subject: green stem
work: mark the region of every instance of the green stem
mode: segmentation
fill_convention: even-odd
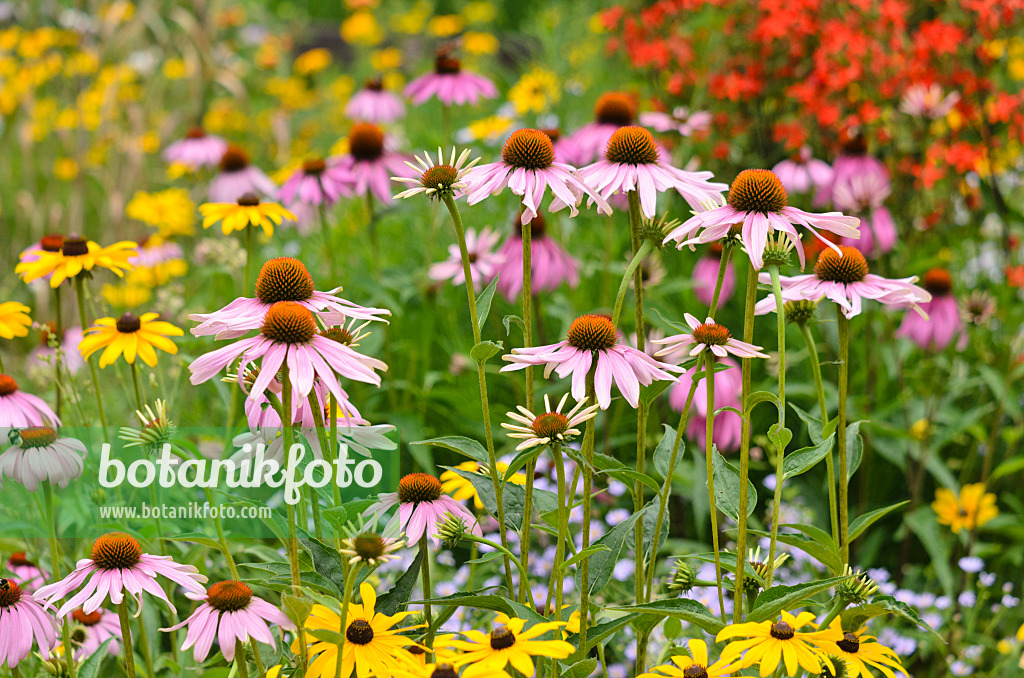
[[[131,362],[130,367],[137,409],[142,413],[144,410],[144,402],[141,394],[141,390],[139,382],[137,363]]]
[[[90,369],[100,422],[103,428],[105,441],[109,442],[106,419],[103,407],[100,385],[96,364],[91,355],[88,361]],[[83,276],[79,275],[75,277],[75,285],[81,326],[84,331],[88,329],[89,325],[87,321],[86,304],[84,285],[84,281]]]
[[[346,641],[347,621],[348,610],[354,587],[354,582],[361,567],[361,563],[357,563],[354,568],[350,569],[346,567],[344,573],[344,586],[343,597],[341,606],[339,635],[340,639],[337,646],[337,656],[335,678],[341,678],[342,672],[342,660],[344,645]]]
[[[809,326],[806,322],[800,322],[799,326],[807,347],[816,390],[823,432],[829,419],[820,366],[820,362],[816,344]],[[834,543],[839,545],[839,534],[835,480],[834,458],[831,452],[826,456],[826,461],[831,531]]]
[[[236,563],[231,553],[229,545],[224,532],[222,522],[218,511],[216,516],[213,521],[219,544],[221,553],[226,561],[233,580],[240,581],[240,578]],[[208,501],[212,507],[216,506],[215,499],[211,488],[205,486],[204,491]]]
[[[779,269],[778,265],[770,265],[769,269],[776,306],[778,345],[778,395],[780,403],[778,423],[779,435],[785,429],[786,401],[785,383],[786,363],[786,347],[785,340],[786,324],[784,304],[782,299]],[[781,498],[784,481],[784,467],[785,443],[776,450],[776,481],[772,509],[772,518],[770,544],[767,564],[768,572],[765,578],[765,588],[770,587],[774,572]]]
[[[743,601],[743,583],[745,571],[748,510],[748,484],[750,453],[750,413],[747,409],[747,401],[751,391],[751,358],[741,358],[742,382],[741,401],[744,413],[741,425],[739,496],[737,540],[737,560],[734,593],[734,623],[739,623],[742,617]],[[757,274],[752,264],[748,264],[744,319],[743,340],[748,343],[752,343],[755,318],[754,312],[757,288]]]
[[[11,669],[12,678],[23,678],[19,668],[16,666],[12,666]],[[0,362],[0,370],[2,370],[2,362]]]
[[[235,658],[235,662],[240,678],[249,678],[248,666],[246,661],[245,648],[241,641],[236,639]]]
[[[122,643],[126,674],[128,678],[137,678],[134,657],[134,647],[132,640],[127,603],[127,596],[118,606],[118,612],[121,629]]]
[[[54,376],[56,403],[55,413],[60,417],[62,406],[61,371],[61,363],[63,360],[63,342],[64,336],[63,327],[62,300],[61,289],[59,286],[53,290],[55,306],[57,347],[54,353]],[[0,374],[4,371],[2,360],[0,360]]]
[[[849,475],[847,457],[846,429],[847,423],[847,396],[849,372],[849,322],[840,306],[836,305],[839,345],[839,381],[838,386],[839,396],[837,436],[838,440],[839,484],[839,514],[841,557],[844,565],[849,563],[849,531],[848,498]]]
[[[552,441],[551,448],[556,474],[557,486],[557,509],[558,532],[556,539],[556,551],[554,564],[564,563],[565,557],[565,542],[568,537],[568,511],[566,493],[566,483],[563,454],[560,442]],[[548,598],[545,608],[545,614],[549,612],[553,596],[555,604],[554,611],[556,620],[561,620],[561,612],[564,584],[564,571],[556,567],[552,567]]]
[[[581,451],[584,462],[583,475],[583,500],[582,549],[588,548],[590,544],[592,482],[593,470],[593,458],[596,428],[596,417],[587,420]],[[589,558],[583,558],[579,565],[581,587],[580,628],[578,639],[578,662],[586,658],[586,643],[588,627],[590,598],[589,565]],[[586,377],[586,406],[591,406],[596,400],[594,383],[596,367],[596,360],[595,366],[591,368]]]
[[[49,545],[52,573],[55,580],[59,580],[61,576],[61,569],[57,531],[52,492],[52,487],[49,481],[42,482],[47,525],[49,534]],[[62,625],[62,633],[65,655],[69,669],[71,678],[76,678],[78,670],[74,657],[71,640],[70,621],[65,619]]]
[[[617,292],[612,318],[612,322],[617,328],[623,305],[626,292],[633,277],[643,260],[653,249],[653,243],[645,240],[640,249],[632,258],[624,274]]]
[[[289,370],[287,363],[282,363],[281,369],[282,395],[281,420],[285,463],[289,465],[292,455],[293,428],[292,389]],[[286,546],[286,551],[289,560],[292,589],[292,595],[297,597],[301,596],[301,577],[298,559],[297,521],[295,506],[286,500],[287,509],[288,539]],[[301,664],[305,668],[308,664],[307,655],[308,651],[303,625],[299,624],[298,632],[300,644]]]
[[[726,241],[722,250],[716,284],[709,310],[709,317],[715,318],[717,311],[722,287],[733,249],[731,241]]]
[[[507,556],[516,567],[522,580],[526,580],[528,576],[524,563],[518,558],[508,549],[501,545],[485,538],[474,535],[470,533],[466,533],[461,539],[474,543],[486,545],[491,547]],[[531,607],[533,606],[532,597],[532,593],[529,598]]]
[[[156,674],[154,668],[151,649],[150,650],[148,635],[146,632],[144,617],[141,613],[138,616],[139,631],[138,638],[140,649],[146,669],[148,675],[152,678],[156,678]]]
[[[844,611],[849,604],[849,601],[841,597],[840,597],[826,616],[818,626],[819,629],[823,630],[827,629],[830,623]]]
[[[721,613],[725,622],[724,593],[722,583],[722,573],[719,549],[719,540],[717,516],[717,504],[714,489],[713,454],[715,450],[713,438],[715,411],[714,354],[709,350],[705,350],[705,376],[707,399],[707,410],[705,436],[706,471],[711,520],[713,549],[715,553],[716,579]]]
[[[421,575],[424,600],[428,600],[432,598],[432,592],[430,572],[430,553],[428,545],[427,535],[424,533],[419,542],[419,549],[422,557],[421,566]],[[430,603],[424,603],[424,616],[427,627],[426,645],[433,650],[434,634],[434,630],[432,626],[432,611]]]
[[[524,348],[533,347],[532,270],[532,221],[521,226],[522,240],[522,307],[524,326]],[[520,535],[520,548],[522,562],[528,567],[530,552],[530,534],[532,518],[535,460],[530,460],[527,465],[523,518]],[[534,366],[526,366],[525,374],[526,408],[533,413],[535,404]],[[529,582],[520,580],[517,601],[525,603]]]
[[[497,462],[492,433],[484,363],[477,361],[477,368],[482,414],[488,458],[489,473],[495,492],[497,517],[502,545],[507,552],[508,546],[507,529],[503,499],[503,489],[498,475]],[[451,216],[456,233],[462,260],[474,343],[474,347],[481,343],[481,334],[469,257],[466,243],[464,226],[457,206],[452,196],[446,195],[443,200]],[[510,596],[514,593],[510,559],[505,556],[504,561],[507,590]]]

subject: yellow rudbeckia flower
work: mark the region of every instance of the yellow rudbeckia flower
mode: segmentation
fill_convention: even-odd
[[[30,308],[18,302],[11,301],[0,303],[0,338],[7,339],[12,339],[16,337],[23,337],[28,335],[28,329],[31,325]]]
[[[650,673],[643,674],[638,678],[689,678],[693,676],[700,676],[710,678],[724,678],[735,675],[740,668],[738,664],[723,658],[713,664],[709,663],[707,645],[704,641],[697,639],[690,639],[689,644],[690,655],[676,655],[671,658],[672,663],[654,667]]]
[[[798,631],[803,627],[814,624],[815,614],[808,612],[803,612],[795,616],[783,610],[780,621],[751,622],[728,625],[716,635],[716,642],[733,638],[746,638],[730,642],[721,654],[721,661],[731,662],[743,656],[738,668],[747,668],[758,664],[761,677],[770,676],[783,663],[785,675],[794,676],[802,669],[811,675],[819,675],[823,665],[835,670],[831,660],[811,644],[812,639],[819,642],[843,640],[842,633],[829,629],[812,633]]]
[[[456,666],[468,665],[462,675],[466,678],[500,675],[508,665],[525,675],[532,676],[535,670],[533,660],[535,656],[563,659],[571,655],[575,650],[574,646],[562,640],[539,640],[540,637],[550,632],[556,633],[566,622],[551,622],[537,623],[524,631],[525,620],[500,614],[496,618],[496,627],[489,633],[469,630],[463,633],[469,640],[450,640],[447,645],[464,652],[452,660]]]
[[[167,322],[157,320],[159,313],[147,313],[138,317],[127,311],[119,319],[108,317],[97,320],[95,326],[88,329],[78,347],[84,359],[88,360],[91,355],[102,348],[105,349],[99,361],[100,368],[104,368],[123,355],[127,363],[134,364],[137,355],[149,366],[154,367],[157,363],[155,347],[170,354],[177,354],[177,346],[167,336],[183,336],[182,330]]]
[[[442,484],[442,491],[458,501],[473,500],[476,509],[481,512],[484,507],[472,482],[454,471],[449,470],[442,473],[439,478]],[[458,469],[472,473],[484,473],[482,465],[477,462],[468,461],[456,465]],[[517,485],[524,486],[526,482],[526,476],[522,473],[514,473],[507,482]],[[500,476],[504,478],[508,465],[502,462],[497,462],[496,467]]]
[[[845,661],[849,678],[873,678],[874,674],[869,667],[877,669],[888,678],[894,678],[895,673],[906,673],[899,658],[893,650],[877,642],[874,637],[865,634],[866,629],[862,628],[855,632],[844,632],[839,618],[835,618],[827,629],[834,633],[829,639],[818,640],[816,634],[811,634],[811,642],[824,652]],[[839,638],[835,639],[834,634],[839,634]]]
[[[996,506],[996,495],[985,492],[985,485],[981,483],[963,485],[958,496],[945,487],[936,490],[935,500],[931,505],[940,524],[949,526],[954,534],[958,534],[961,529],[973,530],[997,516],[999,512]]]
[[[274,225],[280,225],[284,220],[297,221],[296,215],[276,203],[261,203],[258,196],[248,193],[238,199],[237,203],[207,203],[200,206],[200,213],[204,216],[203,227],[205,229],[220,221],[222,232],[226,235],[236,231],[243,231],[247,226],[260,227],[268,237],[273,236]]]
[[[16,266],[15,272],[27,283],[50,275],[50,288],[57,288],[64,280],[76,277],[80,273],[98,268],[110,270],[120,277],[134,267],[128,261],[137,255],[135,241],[121,241],[107,247],[102,247],[98,244],[76,235],[64,238],[59,252],[33,248],[23,254],[21,262]]]

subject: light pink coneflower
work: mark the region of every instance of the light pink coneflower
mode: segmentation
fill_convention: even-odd
[[[401,99],[393,93],[385,89],[380,77],[368,80],[362,89],[349,99],[345,109],[345,115],[352,120],[373,123],[390,123],[402,118],[405,112],[405,107]]]
[[[449,513],[463,519],[474,535],[483,536],[476,518],[458,501],[443,493],[441,482],[434,476],[423,473],[411,473],[400,479],[397,493],[379,493],[376,502],[363,513],[364,518],[372,516],[375,522],[386,510],[398,505],[398,510],[385,529],[385,534],[403,531],[410,546],[416,544],[424,537],[432,539],[436,550],[441,542],[435,535]]]
[[[328,207],[333,205],[342,197],[351,196],[351,187],[355,182],[355,178],[349,170],[344,169],[334,162],[329,163],[319,157],[304,162],[303,166],[290,175],[277,192],[277,198],[283,203],[292,204],[296,203]]]
[[[604,198],[608,199],[615,193],[625,194],[631,191],[637,191],[642,213],[649,219],[655,218],[657,194],[674,188],[694,210],[703,210],[723,204],[722,193],[728,185],[708,181],[714,175],[710,172],[690,172],[673,167],[662,158],[664,152],[659,149],[650,132],[643,127],[625,126],[616,130],[609,139],[603,159],[579,170],[580,176]]]
[[[741,227],[741,240],[755,270],[764,267],[763,254],[769,235],[782,231],[797,250],[802,267],[805,261],[796,226],[804,227],[832,249],[838,247],[820,235],[816,229],[830,231],[842,236],[857,237],[859,219],[836,212],[814,214],[789,206],[787,193],[777,176],[769,170],[755,169],[742,171],[729,188],[728,200],[725,205],[695,215],[667,235],[665,242],[675,240],[679,248],[718,241],[729,235],[734,227]]]
[[[449,50],[442,50],[437,54],[434,71],[426,74],[414,80],[405,88],[404,93],[417,107],[434,96],[446,106],[469,104],[475,105],[482,98],[490,99],[496,97],[498,92],[493,82],[483,76],[463,69],[458,59],[452,57]]]
[[[45,572],[35,563],[27,559],[26,552],[16,552],[11,554],[5,565],[7,570],[11,573],[10,579],[14,580],[26,593],[31,593],[41,586],[50,575]]]
[[[786,191],[793,193],[805,194],[831,184],[833,173],[832,167],[826,162],[812,157],[810,147],[805,145],[792,158],[784,160],[775,165],[772,170],[778,177]]]
[[[533,293],[554,291],[565,281],[573,289],[579,284],[578,264],[575,259],[546,232],[544,218],[539,215],[530,222],[531,234],[531,264]],[[497,267],[498,289],[510,303],[518,297],[522,289],[523,251],[522,232],[517,219],[512,233],[499,249],[499,254],[502,258]]]
[[[572,218],[578,214],[577,208],[585,194],[598,204],[598,210],[610,215],[612,209],[603,198],[583,181],[572,166],[556,162],[551,138],[544,132],[534,129],[520,129],[512,133],[504,144],[500,162],[474,166],[465,176],[467,203],[473,205],[507,188],[522,198],[521,224],[526,225],[536,216],[549,186],[554,196],[548,210],[555,213],[568,205]]]
[[[694,294],[701,303],[710,306],[713,299],[721,261],[722,247],[720,243],[711,243],[707,253],[699,258],[695,265],[691,276],[694,284]],[[733,264],[730,260],[726,266],[719,298],[719,304],[725,304],[733,295],[736,284],[736,276]]]
[[[601,409],[607,409],[611,402],[611,388],[613,381],[625,399],[635,409],[638,405],[640,386],[646,386],[658,380],[674,381],[677,377],[669,372],[682,372],[681,368],[659,362],[635,348],[620,343],[617,329],[608,316],[588,314],[576,318],[570,325],[566,340],[546,346],[513,349],[512,354],[503,356],[503,360],[513,364],[501,368],[502,372],[523,369],[529,365],[545,365],[545,378],[553,371],[561,378],[571,375],[571,394],[578,401],[586,398],[586,377],[595,363],[594,383],[597,399]]]
[[[760,347],[733,338],[727,327],[717,323],[711,318],[707,318],[703,323],[687,312],[684,317],[693,332],[678,334],[655,340],[655,343],[667,346],[654,355],[661,356],[681,350],[689,350],[689,356],[696,356],[708,349],[718,358],[726,358],[729,354],[741,358],[768,358],[766,354],[762,353]]]
[[[714,374],[715,396],[714,407],[716,411],[726,407],[741,409],[740,397],[742,390],[742,380],[739,365],[729,357],[720,359],[718,362],[729,365],[730,369],[716,370]],[[738,448],[741,440],[742,421],[739,415],[729,409],[715,415],[713,441],[720,451],[732,451]],[[701,379],[695,390],[686,432],[689,438],[696,440],[701,450],[706,448],[707,391],[705,379]],[[674,384],[669,394],[669,404],[677,412],[683,412],[692,384],[692,380],[698,369],[703,369],[700,365],[696,365],[680,375],[678,383]]]
[[[932,296],[931,300],[921,304],[921,308],[928,315],[925,319],[915,312],[907,311],[896,336],[908,338],[924,350],[943,351],[956,336],[960,336],[958,348],[962,350],[966,345],[968,337],[964,330],[964,322],[961,316],[958,302],[952,293],[953,281],[948,269],[936,268],[927,271],[921,284]]]
[[[117,613],[102,608],[88,614],[79,608],[69,613],[66,618],[81,626],[82,638],[75,650],[74,657],[78,662],[94,654],[108,638],[113,638],[107,649],[109,655],[119,655],[122,638],[119,617]]]
[[[237,147],[229,146],[218,163],[220,170],[210,183],[208,193],[210,203],[235,203],[248,193],[261,197],[271,197],[277,192],[277,185],[262,170],[251,164],[247,152]]]
[[[522,406],[517,406],[518,412],[508,412],[506,416],[512,420],[512,424],[503,422],[501,426],[509,431],[507,437],[523,440],[516,447],[516,452],[529,448],[554,442],[562,444],[570,442],[582,434],[576,427],[595,417],[599,406],[595,405],[585,407],[585,400],[578,401],[568,413],[563,414],[562,410],[569,396],[567,392],[561,399],[556,407],[552,409],[548,394],[544,396],[544,410],[536,414]]]
[[[478,235],[474,228],[466,230],[466,243],[474,289],[478,292],[493,280],[498,271],[504,255],[495,252],[494,248],[501,236],[497,231],[485,227]],[[465,285],[465,277],[460,248],[457,243],[448,246],[449,257],[445,260],[431,265],[428,274],[431,279],[437,281],[450,280],[454,286]]]
[[[644,112],[639,115],[639,121],[641,125],[651,128],[660,133],[675,132],[685,137],[691,136],[698,132],[706,131],[711,127],[712,117],[711,112],[703,111],[691,111],[686,107],[675,107],[671,113],[659,112]]]
[[[5,374],[0,374],[0,431],[13,427],[60,425],[61,421],[54,411],[40,398],[20,390],[15,379]]]
[[[28,490],[32,492],[36,491],[40,483],[45,482],[64,488],[73,480],[81,476],[83,469],[83,460],[87,453],[86,447],[81,441],[71,438],[60,438],[54,428],[47,426],[40,426],[20,429],[17,434],[17,443],[0,454],[0,489],[5,479],[10,479],[21,484]]]
[[[224,657],[229,662],[234,660],[237,643],[246,644],[250,638],[276,649],[276,642],[268,624],[287,630],[295,630],[295,625],[283,612],[263,599],[254,596],[249,586],[238,581],[222,581],[212,586],[206,591],[199,595],[188,594],[189,598],[203,602],[187,619],[172,627],[160,629],[169,632],[188,626],[182,651],[193,648],[193,659],[197,664],[204,662],[209,655],[215,638]]]
[[[873,175],[885,182],[890,181],[890,173],[884,164],[878,159],[868,154],[868,148],[867,141],[859,129],[856,128],[843,132],[841,143],[841,151],[832,164],[833,173],[831,182],[820,187],[814,198],[814,205],[819,207],[833,201],[833,189],[836,184],[845,182],[851,176],[863,177],[869,175]]]
[[[393,143],[376,125],[369,123],[356,123],[349,132],[349,153],[332,160],[340,168],[354,177],[351,187],[357,195],[364,196],[369,193],[385,204],[390,203],[392,198],[390,177],[404,170],[407,156],[391,150]]]
[[[546,128],[542,130],[551,139],[554,151],[554,157],[556,162],[573,166],[577,166],[580,161],[580,149],[578,145],[571,136],[564,135],[558,128]]]
[[[24,592],[14,580],[0,579],[0,666],[5,664],[13,669],[30,654],[34,642],[45,660],[57,643],[57,625],[54,619],[45,612],[43,608],[30,593]]]
[[[612,135],[619,127],[634,125],[636,121],[636,103],[632,97],[622,92],[606,92],[599,97],[594,108],[594,121],[585,125],[572,134],[570,138],[577,148],[576,162],[581,165],[593,162],[601,157]]]
[[[184,138],[170,144],[163,152],[163,157],[166,162],[181,164],[194,171],[207,166],[215,166],[219,164],[228,149],[228,143],[222,138],[215,135],[207,134],[201,126],[195,126],[188,130]]]
[[[936,82],[929,85],[921,84],[914,84],[907,89],[901,101],[900,110],[912,116],[927,118],[933,120],[945,117],[961,99],[960,94],[954,91],[944,95],[941,87]]]
[[[858,239],[843,237],[840,244],[854,247],[866,256],[876,257],[892,250],[897,240],[897,231],[892,216],[884,204],[891,191],[891,183],[876,172],[859,175],[849,175],[833,184],[832,193],[833,204],[840,211],[858,216],[861,220]]]
[[[190,314],[188,318],[201,323],[190,331],[196,336],[216,335],[216,339],[234,339],[260,327],[267,312],[273,304],[282,301],[296,302],[311,311],[327,325],[339,324],[349,318],[387,322],[382,316],[390,315],[389,310],[361,306],[328,292],[317,291],[312,277],[302,262],[292,257],[278,257],[268,261],[262,266],[256,282],[254,298],[238,297],[220,310],[207,314]]]
[[[137,607],[141,608],[143,591],[164,601],[174,611],[174,607],[156,578],[162,576],[184,588],[186,592],[201,595],[206,591],[201,584],[207,580],[194,566],[178,564],[169,556],[159,556],[143,553],[141,546],[135,538],[123,532],[113,532],[100,537],[94,544],[89,558],[79,560],[74,571],[60,581],[40,588],[35,595],[49,608],[56,601],[76,592],[56,613],[59,618],[80,607],[86,615],[99,609],[108,598],[113,605],[118,605],[125,599],[125,593],[135,599]]]
[[[821,251],[812,274],[780,278],[783,302],[798,300],[815,301],[826,297],[839,305],[848,319],[861,313],[863,299],[875,300],[888,305],[908,305],[923,314],[920,305],[931,300],[931,294],[914,284],[917,280],[917,276],[901,279],[889,279],[869,273],[868,265],[864,257],[857,249],[842,245],[838,251],[831,249]],[[774,311],[776,307],[774,295],[770,295],[755,305],[755,313],[761,315]],[[758,280],[762,283],[770,283],[770,275],[761,273]]]

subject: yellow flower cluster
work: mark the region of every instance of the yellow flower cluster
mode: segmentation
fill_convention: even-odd
[[[187,190],[182,188],[169,188],[161,191],[153,192],[140,191],[134,194],[126,206],[125,214],[130,218],[144,223],[151,227],[158,229],[158,235],[163,238],[192,235],[195,231],[195,217],[196,207]]]

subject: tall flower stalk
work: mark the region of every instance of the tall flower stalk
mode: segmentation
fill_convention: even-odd
[[[839,357],[840,362],[839,367],[838,389],[839,395],[837,436],[838,440],[839,486],[838,510],[839,516],[841,557],[844,565],[849,563],[849,526],[848,503],[849,470],[848,466],[846,433],[847,421],[847,398],[849,374],[849,320],[844,313],[842,307],[837,304],[836,309],[838,329]]]
[[[751,392],[751,359],[745,357],[741,362],[742,381],[741,392],[741,402],[743,406],[743,414],[741,425],[737,543],[737,561],[735,573],[734,604],[733,623],[739,623],[742,617],[743,599],[743,587],[747,546],[748,486],[750,455],[750,414],[747,403]],[[757,286],[757,273],[752,263],[748,263],[745,302],[743,340],[748,343],[753,340]]]
[[[772,509],[772,520],[769,553],[767,562],[769,567],[765,582],[766,587],[771,586],[775,565],[775,556],[778,534],[778,527],[782,489],[784,482],[784,456],[788,437],[785,433],[786,395],[785,389],[786,355],[786,347],[785,340],[786,324],[784,306],[782,302],[781,284],[778,265],[770,262],[768,266],[771,278],[773,294],[776,300],[778,345],[778,436],[776,440],[782,443],[777,445],[775,474],[776,480]]]
[[[592,482],[593,476],[593,459],[596,430],[596,418],[591,418],[587,423],[580,452],[584,462],[582,473],[583,477],[583,517],[581,550],[588,548],[590,544]],[[580,626],[578,637],[578,658],[581,662],[586,656],[590,599],[589,558],[583,558],[579,566],[581,587]],[[595,378],[596,364],[589,371],[586,378],[586,406],[592,406],[596,401]],[[575,489],[575,479],[572,487]],[[574,491],[570,496],[576,496]]]
[[[532,272],[532,220],[521,225],[522,239],[522,258],[523,262],[522,275],[522,310],[524,326],[524,348],[533,347]],[[520,535],[521,559],[524,565],[528,567],[530,551],[530,536],[536,456],[527,462],[523,518]],[[534,369],[529,365],[525,370],[525,379],[526,407],[532,411],[535,405]],[[518,595],[518,601],[524,604],[529,583],[521,580]]]
[[[100,383],[98,377],[98,373],[95,361],[90,358],[85,361],[88,362],[93,383],[93,390],[95,395],[99,419],[104,430],[104,439],[107,440],[107,423],[104,411],[101,393]],[[80,321],[82,329],[90,327],[87,321],[86,304],[86,297],[84,287],[84,279],[82,275],[75,276],[75,287],[77,298]]]
[[[725,616],[724,595],[722,583],[722,570],[719,549],[719,536],[717,514],[717,506],[714,483],[713,456],[716,451],[713,441],[713,437],[715,413],[715,358],[711,350],[704,350],[705,379],[707,398],[707,409],[705,439],[706,472],[712,534],[712,542],[715,555],[716,579],[720,610],[724,620]]]
[[[55,580],[61,579],[61,570],[59,550],[57,539],[56,517],[53,508],[53,495],[50,481],[44,481],[42,485],[44,500],[44,504],[49,535],[49,544],[52,574]],[[70,620],[65,619],[62,625],[63,643],[65,648],[72,648]],[[70,678],[77,678],[78,667],[71,652],[67,656],[67,662]]]

